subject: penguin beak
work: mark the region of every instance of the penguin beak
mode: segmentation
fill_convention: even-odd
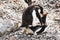
[[[48,14],[49,13],[43,13],[39,15],[41,16],[42,17]]]
[[[44,16],[48,14],[49,13],[46,12],[42,13],[42,16]]]

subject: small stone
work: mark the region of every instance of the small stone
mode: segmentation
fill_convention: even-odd
[[[8,39],[11,40],[15,40],[17,39],[13,36],[12,36]]]

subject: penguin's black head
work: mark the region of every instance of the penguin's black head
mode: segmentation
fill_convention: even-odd
[[[23,0],[29,5],[32,5],[30,4],[35,3],[35,0]]]
[[[25,2],[29,5],[33,2],[30,0],[25,0]]]

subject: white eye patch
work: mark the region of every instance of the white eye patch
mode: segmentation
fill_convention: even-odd
[[[41,11],[39,8],[38,10],[39,14]]]
[[[41,11],[39,8],[38,11],[41,17],[42,17],[44,16],[40,13]]]

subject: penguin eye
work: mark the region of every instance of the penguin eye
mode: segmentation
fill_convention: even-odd
[[[39,8],[38,10],[39,14],[41,11]]]

